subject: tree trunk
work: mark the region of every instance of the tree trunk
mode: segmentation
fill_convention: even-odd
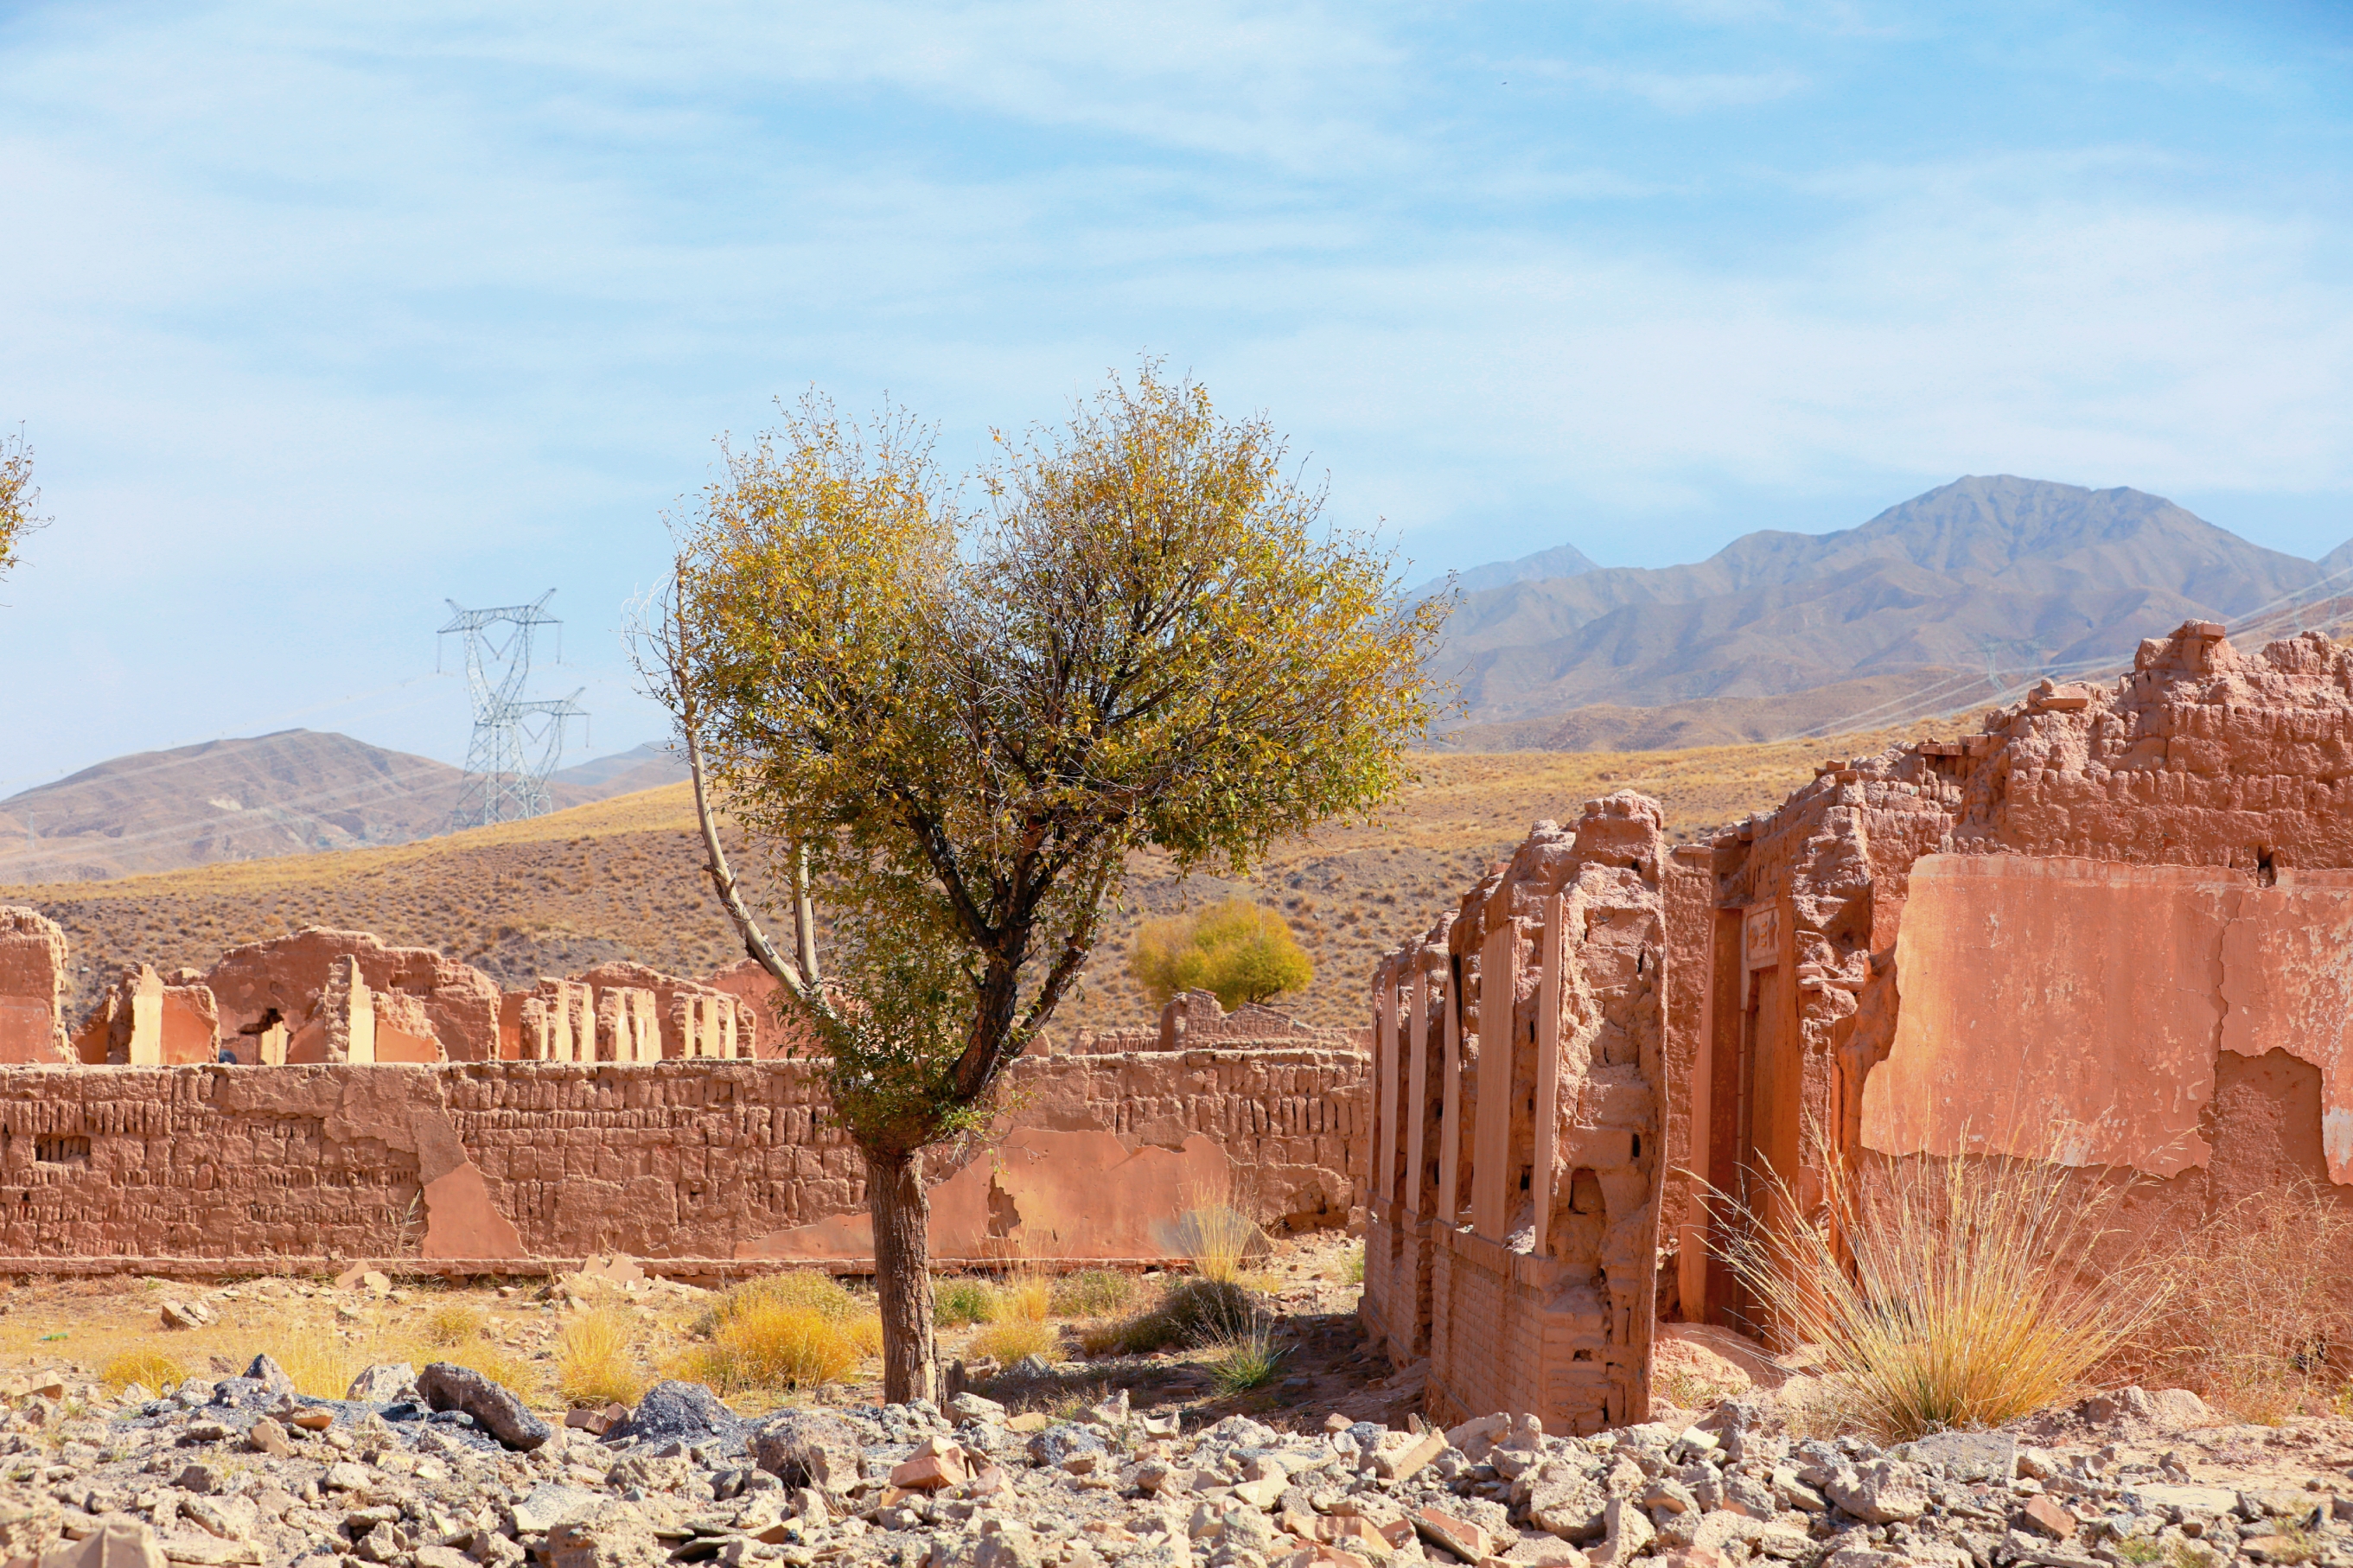
[[[869,1202],[873,1223],[878,1297],[883,1333],[884,1401],[894,1405],[915,1399],[937,1400],[939,1385],[934,1324],[934,1293],[928,1268],[928,1196],[922,1181],[922,1153],[894,1154],[865,1152]]]

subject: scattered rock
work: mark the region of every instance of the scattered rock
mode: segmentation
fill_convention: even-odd
[[[756,1467],[777,1477],[786,1489],[812,1487],[831,1500],[842,1500],[860,1483],[862,1444],[858,1432],[842,1417],[823,1412],[793,1410],[773,1418],[755,1430],[750,1447]]]
[[[438,1363],[428,1364],[416,1378],[417,1391],[428,1408],[437,1411],[456,1409],[463,1412],[508,1447],[527,1452],[540,1447],[552,1435],[552,1428],[528,1410],[517,1395],[478,1372],[448,1363]]]
[[[408,1363],[383,1363],[365,1368],[352,1383],[344,1396],[346,1402],[383,1405],[411,1399],[417,1395],[415,1367]]]

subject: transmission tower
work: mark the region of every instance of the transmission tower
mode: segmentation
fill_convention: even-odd
[[[455,829],[545,815],[553,807],[548,781],[561,759],[568,719],[587,716],[576,700],[586,687],[561,700],[525,700],[518,697],[529,673],[534,631],[541,626],[562,625],[543,609],[554,590],[531,605],[468,610],[448,600],[454,616],[436,636],[462,635],[474,722],[459,797],[450,823]]]

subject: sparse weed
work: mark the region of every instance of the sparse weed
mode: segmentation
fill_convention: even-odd
[[[2157,1563],[2165,1556],[2165,1552],[2154,1538],[2144,1536],[2129,1536],[2117,1542],[2115,1550],[2117,1556],[2136,1568]]]
[[[1359,1240],[1349,1247],[1342,1261],[1342,1279],[1345,1284],[1363,1286],[1366,1273],[1366,1242]]]
[[[934,1313],[935,1327],[955,1328],[988,1321],[993,1317],[996,1304],[993,1292],[987,1281],[968,1277],[955,1277],[940,1280],[935,1284]]]
[[[1090,1268],[1074,1272],[1055,1283],[1050,1304],[1055,1316],[1099,1318],[1122,1311],[1131,1305],[1137,1291],[1137,1280],[1129,1274],[1113,1269]]]
[[[279,1341],[263,1347],[286,1373],[298,1393],[313,1397],[341,1399],[364,1364],[353,1348],[322,1329],[296,1329]]]
[[[1190,1278],[1166,1289],[1156,1303],[1103,1332],[1082,1335],[1082,1344],[1102,1344],[1103,1349],[1129,1354],[1146,1353],[1179,1345],[1202,1344],[1248,1321],[1256,1310],[1255,1297],[1240,1283]]]
[[[2167,1268],[2179,1281],[2169,1310],[2147,1338],[2162,1348],[2153,1355],[2126,1358],[2124,1370],[2152,1385],[2189,1386],[2239,1420],[2274,1426],[2291,1415],[2344,1406],[2353,1415],[2353,1207],[2333,1199],[2308,1180],[2287,1189],[2257,1193],[2222,1211],[2189,1238]]]

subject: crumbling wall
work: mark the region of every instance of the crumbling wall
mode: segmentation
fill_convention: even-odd
[[[406,1258],[475,1272],[521,1271],[615,1248],[703,1274],[782,1258],[839,1262],[861,1258],[862,1163],[828,1116],[820,1063],[673,1060],[638,1067],[543,1063],[143,1068],[0,1070],[0,1268],[13,1272],[94,1268],[259,1269]],[[936,1168],[940,1186],[962,1177],[935,1233],[942,1259],[1138,1256],[1103,1248],[1146,1243],[1169,1257],[1171,1204],[1229,1166],[1278,1220],[1337,1225],[1356,1198],[1345,1171],[1363,1154],[1362,1058],[1345,1054],[1190,1051],[1166,1057],[1028,1059],[1009,1074],[1006,1131]],[[1039,1152],[1086,1153],[1040,1173]],[[1081,1223],[1094,1211],[1120,1215],[1116,1227]],[[995,1183],[1012,1210],[984,1201]]]
[[[149,965],[125,972],[101,998],[73,1040],[73,1059],[90,1065],[169,1066],[216,1061],[221,1045],[216,1005],[209,988],[197,981],[194,971],[179,971],[168,981]]]
[[[1178,994],[1163,1005],[1155,1027],[1148,1028],[1076,1032],[1066,1047],[1071,1055],[1196,1048],[1360,1048],[1364,1043],[1345,1031],[1306,1025],[1271,1006],[1248,1002],[1228,1014],[1214,993],[1196,990]]]
[[[1998,1152],[2156,1178],[2174,1226],[2222,1215],[2286,1171],[2342,1188],[2353,1183],[2353,654],[2311,633],[2242,655],[2213,623],[2187,623],[2170,637],[2143,643],[2133,673],[2101,685],[2045,683],[2023,702],[1989,713],[1978,732],[1830,764],[1779,808],[1717,837],[1707,849],[1715,910],[1701,1031],[1672,1082],[1669,1124],[1687,1127],[1694,1170],[1770,1219],[1784,1177],[1805,1205],[1820,1196],[1823,1161]],[[1693,1183],[1669,1192],[1668,1234],[1684,1237],[1674,1275],[1683,1316],[1748,1323],[1750,1309],[1723,1268],[1693,1256],[1710,1222]]]
[[[439,1052],[452,1061],[488,1061],[498,1057],[501,991],[488,974],[428,949],[389,948],[372,934],[314,928],[228,950],[203,978],[217,1003],[222,1038],[241,1063],[259,1063],[262,1038],[274,1025],[296,1032],[319,1012],[320,999],[337,960],[349,959],[372,995],[398,992],[417,998]]]
[[[1574,832],[1542,822],[1510,859],[1473,888],[1452,920],[1384,962],[1376,979],[1377,1095],[1369,1173],[1366,1319],[1396,1349],[1420,1331],[1420,1269],[1427,1268],[1428,1407],[1440,1422],[1498,1409],[1537,1414],[1551,1430],[1586,1432],[1643,1418],[1648,1407],[1662,1140],[1666,852],[1657,803],[1625,793],[1588,804]],[[1438,1072],[1413,1073],[1414,1003],[1401,1000],[1409,976],[1419,996],[1424,1063],[1432,1047],[1429,997],[1436,984]]]
[[[62,1012],[68,950],[63,929],[31,909],[0,906],[0,1064],[53,1063],[69,1059]]]

